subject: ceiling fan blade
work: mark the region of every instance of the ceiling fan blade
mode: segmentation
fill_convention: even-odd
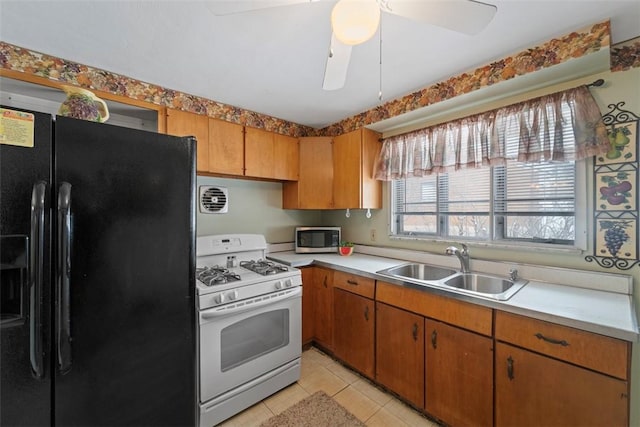
[[[380,3],[383,10],[387,12],[421,22],[471,35],[477,34],[486,27],[493,18],[497,10],[496,6],[489,4],[471,0],[391,0]]]
[[[323,89],[328,91],[340,89],[344,86],[345,82],[352,49],[352,45],[347,45],[342,43],[332,34],[330,49],[326,65],[323,84]]]
[[[206,0],[206,5],[214,15],[219,16],[241,13],[257,10],[302,3],[308,3],[315,0]]]

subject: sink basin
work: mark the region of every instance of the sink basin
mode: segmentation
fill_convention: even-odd
[[[419,285],[437,287],[459,293],[502,301],[507,300],[529,282],[519,278],[514,281],[501,277],[483,274],[469,273],[461,273],[453,269],[418,263],[408,263],[378,271],[378,274],[401,280]]]
[[[418,263],[409,263],[379,271],[376,273],[404,279],[426,281],[435,281],[443,279],[456,273],[456,271],[451,269]]]
[[[467,291],[470,293],[478,294],[501,300],[505,300],[509,298],[527,283],[527,281],[519,279],[515,281],[493,276],[469,273],[467,274],[460,274],[443,281],[444,285],[455,288],[462,291]]]

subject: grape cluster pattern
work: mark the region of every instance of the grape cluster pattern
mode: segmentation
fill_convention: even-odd
[[[605,245],[609,252],[613,257],[617,257],[618,252],[624,243],[629,240],[630,237],[625,230],[629,225],[627,221],[619,222],[603,221],[602,228],[606,230],[604,234]]]

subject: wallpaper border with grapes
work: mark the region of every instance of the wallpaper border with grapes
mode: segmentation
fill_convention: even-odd
[[[638,221],[638,186],[639,182],[638,164],[638,126],[640,117],[629,111],[622,109],[626,102],[608,105],[610,111],[602,117],[606,126],[611,147],[607,153],[596,157],[594,164],[594,255],[585,257],[587,262],[596,261],[601,267],[626,270],[640,264],[639,256]]]

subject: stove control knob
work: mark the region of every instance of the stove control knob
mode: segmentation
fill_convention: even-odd
[[[225,300],[224,296],[223,294],[219,294],[215,296],[214,301],[218,304],[222,304]]]
[[[293,284],[291,279],[286,279],[285,282],[285,286],[288,287],[292,287]]]
[[[238,294],[237,290],[233,290],[227,294],[228,299],[231,301],[236,300],[238,298]]]
[[[278,289],[282,289],[283,287],[283,285],[281,281],[277,281],[276,283],[275,281],[275,288]]]

